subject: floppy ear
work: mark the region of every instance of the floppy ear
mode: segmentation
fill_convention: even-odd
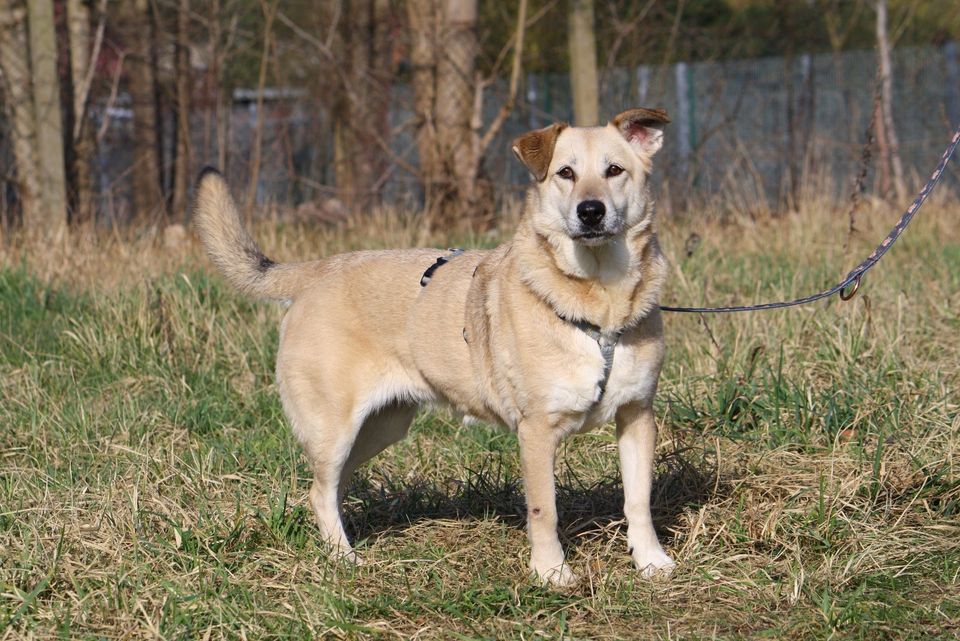
[[[647,156],[652,156],[661,148],[663,141],[663,127],[671,121],[664,109],[653,109],[637,108],[625,111],[613,118],[610,122],[618,130],[637,153]]]
[[[548,168],[551,161],[557,139],[560,133],[567,127],[567,123],[556,123],[545,128],[532,131],[515,139],[512,144],[512,150],[517,157],[528,169],[538,182],[542,182],[546,177]]]

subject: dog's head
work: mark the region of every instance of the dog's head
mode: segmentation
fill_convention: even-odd
[[[602,245],[632,229],[647,218],[648,200],[647,178],[652,166],[652,157],[662,146],[664,125],[670,122],[666,112],[659,109],[632,109],[619,114],[603,127],[571,127],[559,123],[526,134],[513,141],[513,151],[535,177],[539,203],[533,215],[535,228],[549,236],[561,234],[582,245],[591,246]]]

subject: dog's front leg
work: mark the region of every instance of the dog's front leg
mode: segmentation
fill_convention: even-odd
[[[563,550],[557,534],[558,523],[555,492],[554,466],[560,431],[547,420],[525,420],[519,425],[518,434],[520,443],[522,467],[527,506],[527,516],[528,534],[531,545],[531,567],[540,581],[560,586],[570,585],[578,579],[565,562]]]
[[[675,565],[674,561],[663,551],[653,526],[650,507],[657,429],[652,408],[649,404],[633,403],[620,408],[616,415],[618,441],[624,490],[624,511],[628,525],[627,536],[629,550],[637,568],[648,578],[657,573],[669,574]]]

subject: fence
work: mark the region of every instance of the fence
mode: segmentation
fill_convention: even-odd
[[[817,187],[833,189],[837,195],[849,193],[873,105],[876,57],[870,50],[800,56],[791,61],[781,58],[701,62],[612,70],[602,76],[601,116],[605,118],[633,105],[666,107],[673,119],[656,166],[657,179],[676,187],[669,192],[709,194],[749,185],[755,199],[775,206],[793,186],[815,177],[828,178]],[[291,204],[328,199],[337,195],[333,172],[332,127],[328,116],[302,93],[280,91],[265,97],[263,160],[256,200]],[[904,166],[912,175],[925,177],[960,117],[960,57],[956,43],[950,42],[940,47],[902,48],[894,51],[894,114]],[[569,79],[565,74],[527,75],[522,99],[489,149],[484,169],[505,194],[521,189],[529,178],[509,151],[509,140],[523,132],[559,120],[572,120]],[[133,162],[129,113],[115,108],[99,151],[100,186],[106,210],[124,219],[129,195],[128,169]],[[236,187],[246,185],[257,103],[250,92],[236,92],[227,128],[226,172]],[[390,120],[396,132],[390,142],[396,155],[417,163],[412,127],[412,93],[408,85],[395,85],[392,90]],[[196,164],[217,163],[214,114],[200,109],[192,119],[193,154]],[[382,188],[384,202],[415,204],[419,197],[416,179],[395,166]],[[485,122],[494,119],[506,87],[494,84],[487,92]],[[958,171],[951,169],[946,179],[956,187]]]

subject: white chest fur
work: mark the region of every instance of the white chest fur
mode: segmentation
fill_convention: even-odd
[[[652,403],[656,391],[659,375],[660,365],[659,358],[655,361],[643,358],[641,350],[629,345],[618,345],[614,355],[613,367],[603,397],[589,412],[585,420],[584,429],[592,429],[613,419],[618,408],[628,403],[635,402]]]
[[[651,402],[656,390],[660,366],[659,354],[649,354],[650,350],[640,348],[628,341],[621,341],[614,347],[612,368],[603,389],[605,361],[597,340],[578,328],[571,326],[564,356],[564,363],[550,379],[551,384],[546,393],[547,409],[552,413],[567,415],[582,415],[583,422],[573,428],[579,430],[592,428],[612,420],[620,406],[634,401]]]

